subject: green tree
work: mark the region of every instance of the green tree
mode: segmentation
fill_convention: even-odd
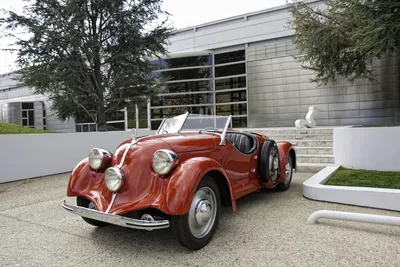
[[[366,78],[372,80],[376,78],[372,65],[373,61],[398,50],[400,43],[400,2],[396,0],[327,0],[322,8],[318,8],[307,2],[295,0],[289,4],[289,10],[292,16],[290,23],[294,31],[294,43],[300,53],[298,60],[304,68],[315,71],[317,76],[311,81],[323,84],[337,81],[337,77],[344,77],[351,82],[358,78]]]
[[[91,118],[102,129],[106,124],[106,114],[115,112],[126,106],[133,107],[133,103],[140,102],[142,96],[152,96],[160,87],[160,81],[155,80],[151,74],[154,69],[148,59],[167,53],[166,46],[174,29],[168,25],[168,13],[161,9],[162,0],[35,0],[25,6],[23,14],[18,14],[12,11],[5,11],[4,16],[0,18],[0,27],[10,36],[16,38],[18,75],[20,81],[26,85],[33,87],[37,93],[49,95],[53,108],[60,119],[64,120],[70,117],[80,120]],[[27,34],[28,38],[20,38],[15,31],[21,29]]]

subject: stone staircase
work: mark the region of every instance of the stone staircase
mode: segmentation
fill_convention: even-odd
[[[298,172],[306,172],[315,173],[327,166],[334,164],[333,149],[333,128],[314,128],[310,129],[282,128],[268,128],[266,129],[255,129],[247,130],[265,135],[276,141],[287,141],[292,143],[295,147],[297,159]]]

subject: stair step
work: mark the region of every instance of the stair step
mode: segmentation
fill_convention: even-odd
[[[265,135],[267,136],[271,139],[277,140],[275,139],[286,140],[284,139],[291,140],[333,140],[333,135],[331,134],[281,134],[277,135]]]
[[[296,147],[333,147],[333,140],[291,140],[273,139],[276,141],[286,141],[291,143]]]
[[[270,128],[266,129],[260,128],[258,129],[246,129],[246,131],[248,131],[263,134],[268,136],[269,135],[291,134],[333,134],[333,130],[332,128],[322,129],[324,128],[304,129],[288,128],[286,129],[282,128],[278,128],[274,129]]]
[[[297,167],[296,171],[298,172],[305,173],[316,173],[328,166],[335,166],[335,164],[330,164],[306,163],[297,163]]]
[[[297,157],[298,163],[315,163],[328,164],[332,164],[334,163],[334,159],[333,155],[329,155],[313,154],[298,154],[296,155]]]
[[[333,155],[333,148],[331,147],[295,147],[296,153],[299,154],[318,154],[329,155]]]

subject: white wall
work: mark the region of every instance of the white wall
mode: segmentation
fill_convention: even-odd
[[[118,145],[122,142],[131,138],[130,132],[117,131],[117,132],[70,133],[48,134],[28,134],[0,135],[0,183],[19,180],[72,171],[81,160],[86,157],[92,148],[97,147],[106,149],[114,153]],[[138,135],[148,134],[146,130],[140,130]]]
[[[352,128],[334,128],[333,135],[333,151],[335,159],[335,164],[339,164],[348,168],[389,171],[400,171],[400,127],[396,127]]]

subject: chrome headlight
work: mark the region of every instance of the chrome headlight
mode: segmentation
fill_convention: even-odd
[[[108,151],[103,149],[93,148],[89,154],[89,165],[92,169],[97,170],[102,166],[103,160],[105,155],[110,154],[112,154]]]
[[[114,167],[110,167],[112,168],[109,168],[105,171],[104,180],[106,186],[110,191],[115,192],[117,191],[122,187],[124,179],[124,176],[122,172],[119,168]]]
[[[179,159],[176,153],[170,150],[166,150],[162,149],[161,150],[157,150],[154,154],[152,160],[152,166],[155,172],[162,176],[168,174],[178,163]]]

